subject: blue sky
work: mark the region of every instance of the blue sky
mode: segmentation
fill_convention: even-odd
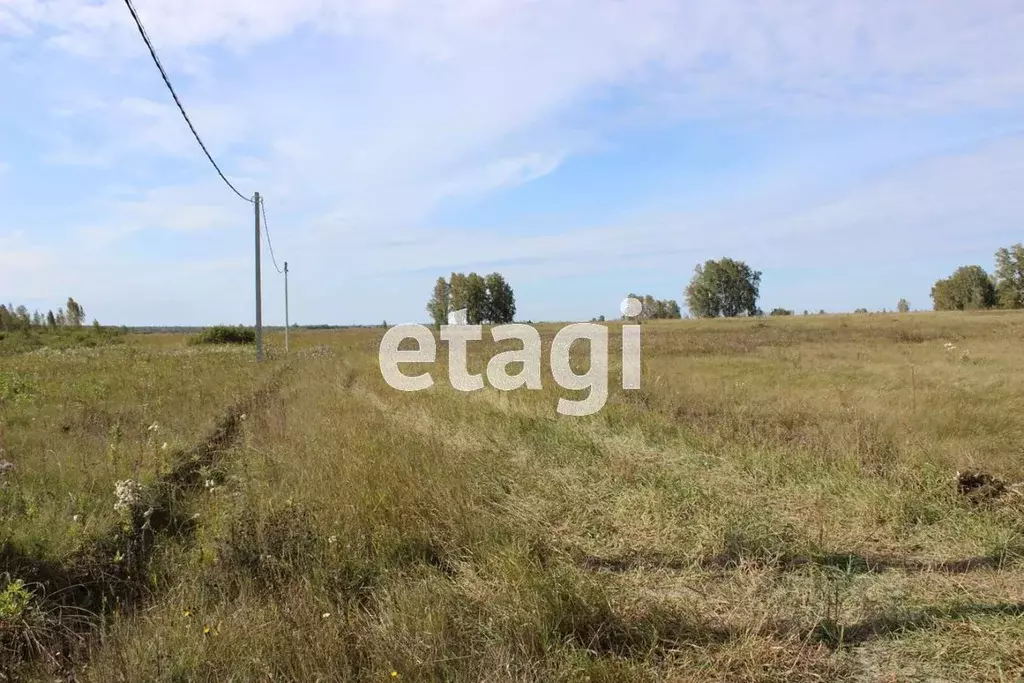
[[[763,272],[761,307],[840,311],[893,308],[900,296],[925,309],[931,284],[963,263],[991,267],[995,249],[1020,240],[1024,201],[1024,8],[1019,2],[760,0],[629,0],[136,0],[137,8],[197,127],[222,167],[244,194],[263,193],[278,261],[289,260],[292,319],[300,324],[422,321],[432,282],[453,270],[505,273],[516,291],[520,318],[542,320],[613,316],[629,291],[679,299],[696,263],[709,258],[740,257]],[[252,209],[223,185],[190,137],[120,0],[0,0],[0,298],[46,310],[74,295],[100,321],[114,325],[252,322]],[[265,322],[283,322],[283,284],[264,253]]]

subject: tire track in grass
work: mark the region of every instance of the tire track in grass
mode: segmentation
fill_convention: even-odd
[[[80,664],[90,635],[101,625],[104,616],[116,610],[133,610],[149,600],[156,590],[148,584],[150,564],[158,539],[174,537],[188,542],[196,530],[196,521],[185,513],[189,499],[203,487],[202,474],[239,440],[243,419],[264,409],[269,399],[280,390],[285,374],[292,369],[291,364],[280,367],[263,385],[225,411],[208,434],[198,443],[171,456],[172,468],[154,484],[141,491],[125,504],[123,525],[62,560],[41,559],[7,542],[0,549],[0,574],[10,582],[21,581],[31,597],[23,609],[6,617],[0,612],[0,681],[17,679],[26,666],[42,663],[51,673],[73,678],[72,667]]]

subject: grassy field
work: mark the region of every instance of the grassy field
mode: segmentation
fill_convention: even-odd
[[[256,366],[250,350],[187,348],[183,335],[131,335],[115,346],[0,357],[0,445],[13,467],[0,478],[0,680],[155,681],[887,681],[1017,681],[1024,670],[1024,498],[1018,488],[960,493],[955,473],[980,469],[1013,484],[1024,477],[1024,314],[986,313],[833,316],[649,323],[643,327],[643,390],[620,391],[614,361],[608,405],[585,419],[556,415],[556,401],[569,395],[546,376],[542,391],[460,393],[448,388],[441,347],[432,390],[402,394],[385,385],[376,364],[381,329],[295,332],[287,357],[275,337],[268,362]],[[471,360],[478,371],[497,349],[479,342]],[[557,325],[541,330],[548,343]]]

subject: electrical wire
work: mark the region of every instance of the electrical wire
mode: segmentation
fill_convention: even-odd
[[[280,275],[283,271],[279,268],[275,258],[270,236],[265,210],[265,200],[261,197],[259,202],[263,220],[263,224],[272,261],[275,268]]]
[[[198,133],[174,89],[166,72],[161,63],[131,0],[125,0],[126,5],[130,12],[154,62],[184,119],[202,150],[221,178],[239,198],[251,203],[253,199],[245,197],[227,178],[213,158]]]

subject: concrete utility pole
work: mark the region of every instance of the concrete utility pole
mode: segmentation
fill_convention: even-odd
[[[284,265],[285,299],[285,338],[284,336],[285,353],[287,353],[289,349],[289,312],[288,289],[288,264],[285,260]]]
[[[262,325],[261,277],[261,259],[260,255],[261,245],[261,227],[260,223],[261,211],[261,197],[257,191],[254,195],[255,221],[255,288],[256,310],[256,358],[258,362],[263,360]]]

